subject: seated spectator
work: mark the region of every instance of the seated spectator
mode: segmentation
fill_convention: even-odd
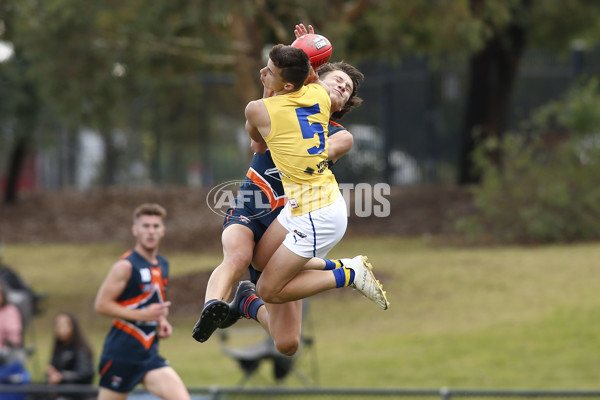
[[[0,365],[8,362],[13,349],[22,346],[22,341],[23,327],[21,314],[16,306],[8,302],[6,288],[2,281],[0,281]]]
[[[33,316],[43,313],[41,306],[41,302],[47,295],[35,293],[32,289],[13,268],[4,264],[0,261],[0,280],[4,283],[8,296],[9,302],[18,307],[22,317],[24,326],[26,326]]]
[[[2,280],[0,280],[0,384],[25,384],[30,382],[30,376],[25,367],[25,358],[22,343],[22,336],[23,332],[22,317],[17,307],[7,301],[7,291]],[[2,393],[0,397],[3,400],[25,400],[25,394],[21,393]]]
[[[47,383],[52,385],[61,384],[92,384],[95,369],[94,369],[92,352],[90,347],[83,335],[80,329],[79,324],[75,316],[67,312],[61,312],[55,318],[55,324],[54,328],[55,338],[53,351],[51,360],[46,370],[46,379]],[[78,399],[83,397],[73,396],[59,398]]]

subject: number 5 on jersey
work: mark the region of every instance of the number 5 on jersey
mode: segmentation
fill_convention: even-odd
[[[314,146],[308,149],[308,153],[312,155],[322,153],[325,148],[325,135],[323,127],[321,124],[316,122],[310,123],[308,119],[309,115],[314,115],[320,113],[320,108],[318,103],[312,106],[297,108],[296,112],[300,125],[302,133],[302,137],[305,139],[311,139],[318,134],[319,140],[319,146]]]

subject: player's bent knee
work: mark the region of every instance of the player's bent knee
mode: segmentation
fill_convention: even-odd
[[[278,295],[267,292],[266,294],[263,294],[263,292],[257,292],[259,293],[259,297],[265,302],[273,304],[281,304],[285,302],[285,300],[279,296]]]
[[[227,256],[228,260],[238,274],[242,274],[245,273],[252,260],[251,254],[249,255],[244,252],[235,252]]]
[[[282,354],[288,356],[292,356],[297,352],[299,345],[299,340],[275,340],[275,345],[277,350]]]
[[[256,286],[256,290],[259,297],[264,301],[268,303],[275,304],[280,304],[287,301],[280,296],[278,291],[276,291],[271,287],[263,282],[260,278]]]

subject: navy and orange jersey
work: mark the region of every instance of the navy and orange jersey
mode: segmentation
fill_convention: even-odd
[[[223,224],[224,228],[232,224],[245,224],[254,232],[256,242],[258,242],[270,224],[277,216],[287,201],[279,173],[272,158],[269,149],[263,154],[254,154],[250,167],[240,187],[238,196],[235,200],[234,204],[228,211]],[[329,121],[328,137],[346,128],[333,121]]]
[[[165,291],[168,281],[169,263],[167,259],[157,254],[158,264],[152,264],[134,250],[130,250],[119,258],[129,260],[132,266],[131,275],[123,292],[116,301],[123,306],[132,309],[143,309],[153,303],[161,303],[165,301]],[[158,355],[158,348],[157,321],[133,321],[115,318],[104,344],[102,356],[114,360],[126,361],[131,360],[142,361]]]
[[[328,131],[328,136],[331,136],[336,133],[342,130],[345,130],[345,128],[340,124],[334,121],[330,120],[329,122]]]
[[[263,202],[255,205],[268,205],[268,212],[284,206],[287,199],[284,193],[279,172],[275,166],[269,149],[263,154],[255,154],[240,189],[240,195],[236,200],[236,206],[245,206],[245,204],[239,204],[240,198],[250,197],[254,202],[256,195],[249,196],[243,191],[249,191],[246,193],[254,193],[257,189],[260,190]]]

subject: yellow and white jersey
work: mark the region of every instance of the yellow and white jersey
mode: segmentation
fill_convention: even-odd
[[[327,134],[331,105],[330,97],[324,88],[317,84],[309,84],[294,92],[263,99],[270,117],[271,127],[269,135],[264,138],[270,150],[274,162],[280,173],[284,189],[292,210],[292,215],[301,215],[318,209],[333,203],[339,194],[339,188],[334,176],[328,167],[327,156]]]

